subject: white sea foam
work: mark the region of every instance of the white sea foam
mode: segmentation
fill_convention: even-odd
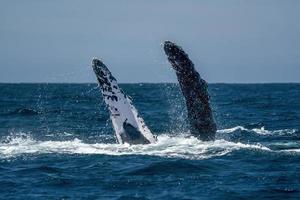
[[[285,150],[280,150],[283,152],[287,152],[296,153],[300,153],[300,149],[287,149]]]
[[[51,140],[47,141],[37,140],[25,133],[8,135],[0,144],[0,158],[14,157],[24,154],[44,154],[48,153],[77,154],[97,154],[121,156],[122,155],[143,155],[167,157],[174,157],[190,159],[205,159],[218,156],[222,156],[235,151],[245,149],[272,152],[289,152],[298,154],[300,151],[300,144],[278,143],[272,143],[268,145],[268,147],[261,144],[250,144],[239,142],[235,142],[219,139],[214,141],[206,142],[201,141],[187,134],[178,134],[174,135],[164,134],[158,136],[156,143],[144,145],[114,144],[116,143],[87,143],[78,139],[59,141]],[[289,129],[269,131],[263,128],[259,129],[247,129],[242,126],[237,126],[233,128],[218,130],[218,133],[225,134],[230,134],[236,131],[240,130],[252,132],[263,135],[292,134],[296,132],[296,129]],[[284,147],[284,150],[273,150],[280,146],[280,147]],[[73,135],[68,133],[64,133],[64,135]]]
[[[76,154],[97,154],[114,155],[118,156],[123,155],[145,155],[167,157],[174,157],[190,159],[204,159],[217,156],[221,156],[236,150],[243,149],[253,149],[265,151],[270,151],[270,149],[259,144],[250,144],[236,143],[224,140],[218,140],[211,142],[203,142],[193,137],[189,137],[179,136],[173,137],[166,135],[159,135],[156,143],[147,145],[110,144],[104,143],[85,143],[78,139],[66,141],[39,141],[27,136],[21,135],[23,136],[10,137],[7,142],[0,142],[0,157],[12,157],[24,154],[38,154],[53,153]]]
[[[235,126],[237,127],[233,127],[231,128],[218,130],[217,133],[230,133],[240,130],[247,130],[247,129],[241,126]]]
[[[288,129],[276,130],[270,131],[272,130],[266,130],[264,126],[260,128],[256,128],[250,129],[245,128],[242,126],[236,126],[231,128],[218,130],[217,133],[232,133],[236,131],[240,131],[253,132],[260,135],[290,135],[295,133],[299,130],[295,129]]]

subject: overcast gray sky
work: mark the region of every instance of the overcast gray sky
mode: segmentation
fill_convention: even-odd
[[[119,82],[172,82],[176,81],[174,73],[170,68],[160,44],[165,40],[171,40],[179,44],[187,51],[201,75],[209,82],[300,82],[300,0],[294,0],[201,0],[121,0],[117,1],[111,0],[104,1],[98,0],[53,0],[49,1],[33,0],[20,1],[14,0],[0,0],[0,82],[97,82],[90,66],[90,62],[93,57],[102,58]]]

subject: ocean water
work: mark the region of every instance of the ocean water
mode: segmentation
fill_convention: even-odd
[[[209,88],[214,114],[218,125],[217,140],[212,142],[203,142],[189,135],[184,101],[177,84],[120,84],[124,91],[132,97],[134,104],[143,118],[158,140],[156,144],[136,145],[117,144],[108,113],[96,84],[0,84],[0,199],[7,199],[211,199],[300,199],[300,84],[210,84]]]

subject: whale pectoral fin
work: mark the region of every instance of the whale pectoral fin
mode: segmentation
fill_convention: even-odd
[[[118,85],[116,80],[110,71],[101,60],[97,59],[93,59],[92,66],[97,78],[103,98],[110,112],[110,116],[112,123],[117,139],[119,143],[140,144],[147,144],[151,142],[156,142],[151,132],[143,122],[143,120],[138,117],[138,113],[128,96],[124,93]]]
[[[188,56],[181,47],[167,40],[164,44],[164,50],[168,58],[168,59],[176,73],[179,84],[182,92],[185,98],[187,108],[191,134],[192,134],[198,137],[202,140],[214,140],[216,131],[216,126],[213,115],[209,100],[209,95],[207,89],[207,84],[205,80],[201,78],[198,72],[195,70],[193,62],[190,60]]]

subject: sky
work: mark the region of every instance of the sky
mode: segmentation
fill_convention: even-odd
[[[166,40],[170,40],[182,46],[193,61],[197,70],[204,79],[211,83],[221,82],[232,83],[300,82],[300,0],[294,0],[198,0],[102,0],[53,0],[49,1],[33,0],[20,1],[14,0],[0,0],[0,82],[57,82],[84,83],[97,82],[90,63],[93,57],[101,58],[120,83],[149,82],[176,82],[176,77],[167,60],[162,48],[161,43]]]

